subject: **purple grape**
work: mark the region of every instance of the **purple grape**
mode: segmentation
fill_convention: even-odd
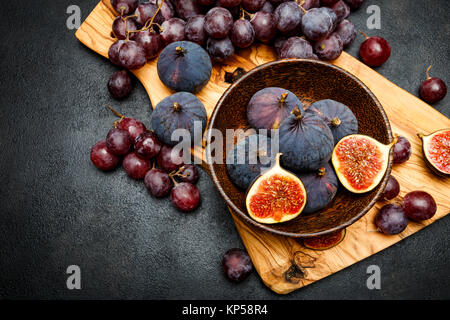
[[[204,28],[209,37],[217,39],[221,39],[227,37],[233,25],[233,18],[231,14],[227,9],[220,7],[216,7],[210,10],[209,10],[205,17]]]
[[[111,4],[115,11],[123,16],[131,13],[137,8],[139,1],[137,0],[111,0]]]
[[[157,137],[156,134],[150,131],[148,131],[140,134],[136,139],[134,145],[135,152],[141,157],[146,159],[150,159],[158,155],[162,147],[162,144]]]
[[[153,4],[148,2],[142,2],[137,8],[135,12],[136,17],[135,19],[137,24],[141,27],[145,25],[147,21],[151,20],[152,18],[155,14],[158,8],[157,4]],[[160,24],[164,21],[163,17],[161,13],[162,12],[158,12],[153,22]]]
[[[337,18],[337,22],[338,24],[345,19],[350,15],[350,8],[343,0],[339,0],[336,4],[331,7],[331,8],[336,14]]]
[[[307,11],[304,15],[301,22],[303,34],[310,40],[314,41],[318,41],[324,39],[330,35],[336,26],[337,17],[333,10],[329,8],[325,7],[319,8],[313,8]]]
[[[398,196],[398,195],[400,192],[400,185],[396,178],[394,176],[390,175],[390,176],[384,191],[382,195],[382,198],[386,200],[391,200]]]
[[[144,178],[144,183],[149,192],[155,197],[160,198],[167,196],[170,192],[173,186],[172,180],[167,173],[163,170],[155,168],[147,172]]]
[[[106,138],[106,144],[108,149],[111,153],[119,156],[127,154],[130,150],[132,146],[132,140],[128,132],[128,131],[122,129],[114,128],[109,131]]]
[[[205,16],[201,15],[197,15],[199,16],[192,17],[187,21],[185,29],[185,36],[187,40],[194,42],[202,46],[205,44],[206,40],[206,34],[204,28]]]
[[[281,37],[276,38],[273,44],[275,50],[278,56],[280,56],[280,52],[282,47],[287,40],[288,38],[284,36],[279,36]]]
[[[229,280],[236,283],[241,282],[246,279],[251,272],[253,268],[251,260],[247,253],[243,249],[234,248],[227,251],[223,257],[222,262],[223,271]]]
[[[320,0],[306,0],[304,4],[302,5],[305,10],[308,10],[312,8],[319,8],[320,6]]]
[[[220,62],[227,59],[233,55],[234,53],[234,47],[232,42],[228,37],[223,39],[218,39],[208,38],[206,48],[210,56],[216,61]]]
[[[313,48],[309,42],[300,37],[292,37],[286,40],[280,50],[280,58],[283,59],[296,58],[305,59],[312,58],[313,54]]]
[[[387,204],[381,208],[377,215],[375,219],[375,224],[384,234],[393,235],[401,233],[407,227],[408,223],[408,219],[403,208],[397,205],[393,204]]]
[[[125,118],[121,119],[116,128],[123,129],[127,131],[128,131],[133,142],[134,142],[139,135],[147,130],[145,125],[140,121],[136,119],[132,118]]]
[[[150,160],[139,157],[135,152],[131,152],[125,156],[122,162],[122,165],[127,175],[133,179],[143,179],[148,171],[151,169],[151,164]]]
[[[407,217],[415,221],[419,221],[426,220],[431,218],[435,215],[437,208],[435,201],[431,195],[423,191],[414,191],[405,195],[404,200],[404,209]]]
[[[203,14],[202,8],[197,2],[197,0],[178,0],[176,4],[176,11],[179,17],[184,20],[186,21],[190,18],[197,15]]]
[[[234,45],[239,48],[245,48],[250,46],[253,44],[255,37],[255,32],[252,25],[248,20],[243,19],[239,19],[234,22],[231,32],[231,40]]]
[[[246,10],[252,12],[254,12],[260,10],[263,6],[266,1],[267,0],[242,0],[242,7]]]
[[[157,57],[164,44],[161,35],[151,29],[150,29],[136,33],[135,41],[144,49],[146,57],[149,60]]]
[[[343,43],[339,35],[333,32],[329,37],[319,41],[314,44],[314,51],[317,56],[322,60],[333,60],[339,57],[343,50]]]
[[[157,162],[158,166],[167,172],[172,172],[179,169],[183,164],[183,156],[182,152],[178,153],[178,155],[175,151],[174,152],[172,147],[165,145],[163,145],[157,158]]]
[[[303,12],[300,6],[294,1],[289,1],[291,2],[286,2],[281,4],[275,9],[274,16],[275,21],[277,29],[283,33],[286,33],[296,29],[301,25],[302,15],[303,17]]]
[[[262,8],[259,10],[266,13],[273,13],[275,9],[273,5],[270,3],[272,2],[266,1]]]
[[[251,20],[251,23],[255,31],[255,38],[264,43],[270,42],[276,35],[276,27],[275,20],[273,14],[258,11],[260,12],[255,13],[255,14]]]
[[[187,182],[193,184],[197,182],[199,178],[199,174],[198,170],[196,166],[191,164],[184,164],[180,169],[180,174],[178,175],[179,179],[183,182]]]
[[[163,31],[161,32],[161,36],[165,44],[169,44],[173,42],[185,40],[185,30],[186,22],[179,18],[172,18],[162,23],[162,27]]]
[[[393,151],[393,160],[394,164],[400,164],[405,162],[408,161],[410,157],[412,152],[410,143],[405,137],[399,136],[398,135],[398,140],[394,146]]]
[[[120,161],[120,157],[111,153],[108,149],[106,145],[106,140],[101,140],[92,147],[90,154],[90,158],[95,167],[103,171],[109,171],[117,167]]]
[[[107,86],[110,93],[115,99],[122,99],[128,96],[131,92],[133,87],[132,84],[132,80],[129,74],[126,70],[122,70],[124,71],[119,71],[112,74],[108,82]]]
[[[119,66],[130,70],[139,68],[146,64],[146,57],[144,49],[136,42],[132,40],[119,40],[110,47],[109,52],[109,57],[110,61]]]
[[[200,204],[201,199],[199,191],[197,187],[190,183],[182,182],[177,185],[172,189],[171,194],[171,200],[175,207],[181,211],[186,212],[190,212],[196,209]]]
[[[125,40],[127,36],[125,28],[125,21],[121,16],[117,16],[113,22],[112,26],[112,30],[115,37],[120,40]],[[137,26],[133,19],[126,19],[126,29],[129,31],[133,31],[137,30]],[[136,35],[136,33],[132,32],[130,33],[129,34],[129,39],[134,39]]]
[[[242,0],[218,0],[217,2],[217,6],[225,7],[226,8],[230,8],[235,7],[240,5]]]
[[[340,37],[343,43],[343,46],[346,47],[353,43],[357,35],[356,30],[354,25],[351,21],[347,20],[343,20],[337,27],[335,31]]]
[[[353,10],[355,10],[361,7],[364,1],[365,0],[344,0],[350,7]]]
[[[160,13],[163,19],[163,21],[169,20],[171,18],[175,16],[175,10],[171,2],[166,0],[162,5],[160,11]],[[149,0],[150,3],[155,5],[159,6],[163,0]]]

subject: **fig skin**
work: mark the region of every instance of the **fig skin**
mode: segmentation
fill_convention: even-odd
[[[358,122],[356,117],[352,111],[345,105],[341,103],[331,99],[324,99],[311,104],[307,110],[307,112],[312,112],[316,114],[325,121],[330,128],[334,138],[334,143],[335,145],[344,137],[348,135],[355,134],[358,132]]]
[[[207,121],[207,115],[206,110],[202,102],[194,95],[188,92],[178,92],[164,99],[159,103],[158,103],[153,112],[151,121],[153,130],[161,141],[166,144],[173,146],[180,141],[172,141],[172,133],[177,129],[185,129],[189,131],[192,144],[195,140],[194,132],[195,122],[201,122],[201,132],[196,134],[202,134],[206,127]]]
[[[271,166],[274,158],[271,153],[271,140],[269,137],[262,135],[251,135],[240,141],[234,146],[233,151],[235,152],[228,152],[226,159],[227,171],[231,181],[240,189],[246,190],[250,185],[262,172],[262,170],[267,169]],[[239,157],[241,152],[244,152],[244,163],[239,163],[241,162]],[[257,159],[256,163],[252,163],[251,159],[255,159],[253,157]]]
[[[285,119],[280,126],[279,131],[280,152],[283,153],[282,162],[284,166],[296,172],[303,172],[314,171],[326,165],[330,159],[333,151],[334,143],[334,139],[331,131],[327,124],[318,116],[310,112],[302,114],[302,112],[299,108],[295,108],[292,114]]]
[[[211,76],[212,68],[211,60],[208,54],[202,47],[195,43],[187,41],[180,41],[169,44],[160,54],[157,64],[158,75],[161,80],[166,86],[175,91],[184,91],[194,93],[198,92],[208,83]]]
[[[307,192],[307,202],[303,212],[307,214],[318,211],[326,207],[335,197],[338,189],[338,179],[333,169],[330,164],[326,164],[324,167],[315,172],[297,174],[304,185]]]
[[[288,90],[277,87],[268,87],[256,92],[252,97],[247,107],[247,117],[251,126],[256,129],[266,129],[270,131],[272,129],[277,129],[282,122],[289,116],[292,110],[296,107],[303,111],[302,103],[295,94]]]
[[[333,233],[322,236],[307,238],[303,240],[303,245],[307,248],[313,250],[321,251],[330,249],[336,246],[341,243],[344,239],[346,234],[346,228]]]

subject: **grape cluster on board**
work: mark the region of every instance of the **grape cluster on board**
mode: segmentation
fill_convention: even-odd
[[[149,60],[157,57],[160,50],[172,42],[185,40],[194,42],[204,47],[214,61],[222,61],[234,54],[236,49],[249,47],[256,41],[274,46],[280,58],[306,58],[332,60],[339,57],[344,48],[353,42],[356,36],[355,26],[347,18],[351,11],[360,7],[364,1],[344,0],[297,0],[293,1],[277,0],[151,0],[140,3],[136,0],[111,0],[111,4],[118,14],[112,26],[113,34],[117,40],[109,49],[109,58],[114,64],[127,69],[136,69],[141,67]]]
[[[122,163],[122,167],[130,178],[138,180],[144,179],[144,183],[150,194],[159,199],[170,194],[171,200],[175,207],[184,212],[194,211],[200,205],[200,192],[194,184],[199,180],[199,172],[195,165],[183,163],[183,154],[177,152],[170,146],[163,144],[154,132],[147,129],[144,123],[137,119],[125,117],[111,109],[120,119],[114,123],[114,128],[109,131],[105,139],[98,142],[91,149],[90,157],[93,164],[102,171],[109,171],[114,169]]]

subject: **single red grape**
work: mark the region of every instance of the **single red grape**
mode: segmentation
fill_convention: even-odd
[[[158,166],[165,170],[167,172],[172,172],[179,169],[183,164],[183,152],[178,153],[173,150],[173,147],[167,146],[168,145],[163,145],[157,158],[157,162]]]
[[[253,44],[255,37],[255,32],[252,25],[248,20],[243,19],[239,19],[234,22],[231,32],[231,40],[234,45],[239,48],[245,48],[250,46]]]
[[[398,196],[398,195],[400,192],[400,185],[396,178],[394,176],[390,175],[386,186],[384,191],[382,195],[382,198],[386,200],[391,200]]]
[[[136,139],[134,145],[135,152],[141,157],[146,159],[150,159],[158,155],[162,147],[162,144],[157,137],[156,134],[151,131],[147,131],[140,134]]]
[[[169,44],[173,42],[185,40],[185,29],[186,25],[185,21],[179,18],[171,18],[163,23],[162,25],[162,29],[161,36],[165,44]]]
[[[186,21],[190,18],[197,15],[202,14],[203,14],[203,8],[197,2],[197,0],[180,0],[176,1],[176,13],[177,11],[179,17],[184,20]]]
[[[116,155],[123,155],[127,154],[130,150],[133,144],[132,140],[128,132],[128,131],[122,129],[114,128],[109,131],[106,138],[106,143],[108,150],[112,153]]]
[[[350,15],[350,7],[342,0],[340,0],[334,4],[331,8],[336,14],[337,18],[337,23],[340,23]]]
[[[251,260],[247,253],[243,249],[234,248],[227,251],[223,257],[222,262],[223,271],[229,280],[236,283],[241,282],[246,279],[251,272],[253,268]]]
[[[207,39],[206,33],[204,29],[205,17],[204,15],[199,15],[197,16],[191,17],[187,22],[185,28],[185,36],[187,40],[194,42],[202,46],[206,43],[206,39]]]
[[[429,77],[429,72],[431,66],[426,70],[426,80],[422,84],[420,88],[420,95],[423,100],[431,104],[435,103],[441,100],[446,96],[447,92],[447,87],[445,83],[442,79],[435,77]]]
[[[312,58],[313,54],[313,49],[310,43],[306,40],[300,37],[292,37],[284,42],[280,50],[279,49],[281,59],[298,58],[302,59]]]
[[[149,60],[154,58],[158,56],[159,52],[163,47],[163,42],[162,38],[160,34],[150,29],[136,33],[135,40],[140,46],[144,49],[146,57]]]
[[[172,180],[167,173],[163,170],[155,168],[147,172],[144,179],[144,183],[149,192],[154,196],[158,198],[164,197],[168,195],[171,190],[173,186]]]
[[[375,219],[375,223],[378,228],[384,233],[389,235],[393,235],[401,233],[408,225],[408,220],[404,210],[402,207],[394,204],[387,204],[381,208],[377,215]]]
[[[199,177],[199,173],[197,168],[195,165],[191,164],[185,164],[180,168],[180,172],[177,176],[182,182],[186,182],[194,184],[198,181]]]
[[[215,7],[208,11],[205,17],[204,28],[209,37],[217,39],[221,39],[227,37],[233,25],[233,18],[230,12],[225,8],[219,7]]]
[[[264,43],[268,43],[271,40],[276,36],[276,29],[277,31],[274,15],[269,13],[258,11],[251,20],[251,23],[255,31],[255,38]]]
[[[143,179],[148,171],[151,169],[151,164],[150,160],[139,157],[135,152],[131,152],[125,156],[122,162],[123,167],[128,176],[134,179]]]
[[[120,161],[120,157],[111,153],[108,149],[106,145],[106,140],[101,140],[93,146],[91,150],[90,155],[91,160],[95,167],[103,171],[108,171],[116,168]]]
[[[277,29],[282,33],[286,33],[296,29],[300,26],[303,14],[301,7],[294,1],[289,1],[291,2],[286,2],[281,4],[275,9],[274,16],[275,21]]]
[[[127,35],[126,30],[131,31],[133,31],[137,30],[137,26],[133,19],[126,19],[126,26],[125,25],[125,20],[123,17],[119,16],[113,21],[112,28],[112,30],[115,37],[120,40],[125,40],[127,36]],[[132,32],[130,33],[129,34],[129,39],[134,39],[136,35],[136,33]]]
[[[398,139],[393,149],[393,160],[394,164],[400,164],[406,162],[410,157],[412,152],[410,143],[406,138],[402,136],[398,136]]]
[[[343,50],[343,43],[340,37],[337,33],[332,33],[330,36],[322,40],[316,42],[314,46],[314,52],[320,59],[325,60],[333,60],[339,57]]]
[[[364,34],[363,34],[367,39],[361,44],[360,49],[360,55],[364,63],[370,66],[375,67],[380,66],[386,62],[389,58],[391,53],[391,49],[388,43],[384,38],[376,36],[372,37],[368,37]]]
[[[200,198],[200,193],[197,187],[190,183],[183,182],[178,184],[172,189],[171,194],[171,200],[175,207],[180,210],[184,212],[190,212],[196,209],[200,204],[201,196]]]
[[[213,60],[217,61],[223,61],[227,59],[233,55],[235,51],[232,41],[227,37],[223,39],[217,39],[209,38],[207,41],[206,49]]]
[[[108,82],[107,86],[110,93],[115,99],[122,99],[128,96],[131,92],[133,87],[132,84],[132,80],[129,74],[126,70],[122,70],[124,71],[119,71],[112,74]]]
[[[423,191],[414,191],[405,195],[404,200],[404,209],[406,214],[409,218],[413,220],[418,221],[426,220],[431,218],[435,215],[437,208],[436,202],[433,197],[429,194]]]
[[[340,37],[343,43],[343,46],[346,47],[350,45],[355,39],[357,34],[356,31],[354,24],[350,21],[345,19],[340,23],[338,25],[335,31]]]
[[[117,128],[122,129],[128,131],[133,142],[137,139],[135,138],[147,130],[145,125],[140,121],[133,118],[124,118],[122,119],[121,119],[117,126]]]
[[[133,12],[137,8],[139,1],[137,0],[111,0],[111,4],[114,9],[118,13],[122,15],[127,15]]]

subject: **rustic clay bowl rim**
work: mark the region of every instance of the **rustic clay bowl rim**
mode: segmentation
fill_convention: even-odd
[[[216,174],[214,164],[208,161],[208,165],[210,170],[212,179],[220,194],[239,219],[246,223],[254,226],[262,230],[283,236],[298,238],[304,238],[325,235],[341,230],[353,224],[361,218],[372,208],[382,195],[387,183],[391,172],[393,160],[392,159],[392,151],[391,149],[387,170],[373,199],[356,215],[350,219],[332,228],[318,232],[308,233],[295,233],[278,230],[271,227],[271,224],[263,224],[255,221],[245,212],[239,209],[228,196],[221,185],[221,182]],[[377,107],[384,121],[390,141],[393,139],[391,126],[387,116],[380,102],[367,86],[359,79],[355,76],[341,68],[326,62],[308,59],[286,59],[265,63],[249,71],[237,81],[232,84],[223,94],[217,103],[210,118],[209,128],[214,128],[215,121],[223,102],[233,89],[239,86],[245,79],[262,70],[280,64],[289,64],[297,62],[305,62],[313,64],[319,64],[329,68],[334,69],[355,81],[362,89],[366,91]],[[211,141],[212,136],[209,130],[207,136],[207,141]]]

